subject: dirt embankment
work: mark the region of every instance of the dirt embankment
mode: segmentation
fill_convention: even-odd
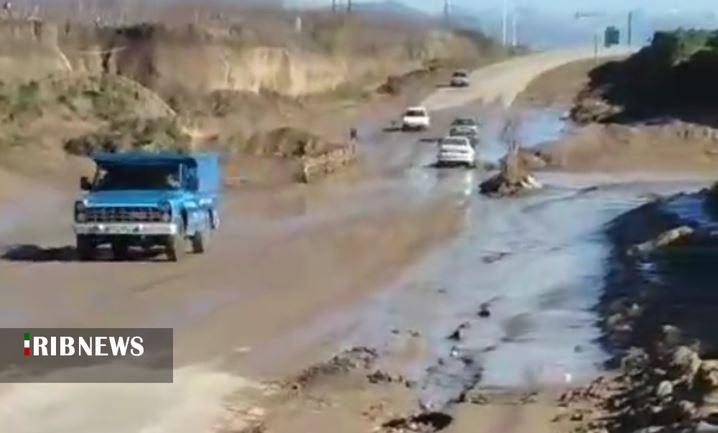
[[[715,248],[718,244],[714,231],[718,217],[718,203],[715,189],[661,198],[621,216],[608,225],[606,232],[612,246],[609,272],[606,278],[606,287],[599,306],[607,347],[617,352],[614,365],[620,365],[617,376],[603,383],[595,394],[573,393],[567,396],[569,402],[588,403],[592,415],[584,424],[584,431],[641,432],[718,431],[718,340],[715,333],[715,310],[718,305],[711,269],[715,260]]]
[[[23,165],[29,153],[40,151],[58,167],[65,158],[63,148],[77,155],[93,150],[196,148],[221,150],[247,168],[254,169],[256,159],[279,159],[275,165],[294,171],[295,155],[277,155],[270,148],[257,152],[253,144],[267,141],[277,128],[294,127],[299,135],[318,134],[324,143],[339,143],[349,150],[348,131],[353,119],[362,113],[429,89],[447,69],[459,65],[467,67],[501,56],[501,50],[481,35],[448,32],[437,27],[379,21],[311,12],[302,16],[302,26],[298,29],[295,15],[276,12],[271,17],[246,13],[214,20],[169,24],[141,24],[124,27],[0,19],[0,74],[3,78],[0,87],[0,144],[7,155],[3,162],[6,167],[34,174],[37,169]],[[338,158],[324,155],[324,160],[335,159],[345,162],[347,151]]]
[[[684,174],[713,175],[718,168],[718,132],[709,124],[687,120],[681,120],[681,116],[665,117],[647,117],[631,120],[627,117],[611,117],[623,109],[601,96],[595,82],[598,71],[613,67],[618,63],[632,61],[613,59],[596,65],[593,61],[577,62],[547,73],[534,82],[519,98],[519,103],[529,106],[548,105],[571,113],[573,123],[568,126],[568,133],[559,140],[545,144],[528,156],[534,161],[533,167],[574,171],[631,172],[650,172]]]

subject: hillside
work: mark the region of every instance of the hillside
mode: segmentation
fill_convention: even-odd
[[[66,150],[82,154],[95,149],[166,148],[176,139],[178,148],[216,148],[241,158],[249,138],[287,125],[313,129],[313,133],[345,136],[348,123],[336,121],[372,101],[399,95],[408,83],[430,82],[441,71],[489,62],[503,55],[502,50],[481,34],[465,32],[455,33],[429,23],[394,22],[371,18],[372,14],[336,15],[322,11],[303,11],[299,27],[296,14],[271,9],[208,17],[204,11],[201,20],[182,20],[180,14],[164,21],[117,26],[69,21],[0,19],[0,126],[0,147],[5,151],[4,165],[26,160],[24,153],[33,148],[43,149],[45,157]],[[367,11],[381,11],[392,3],[365,5]],[[380,90],[389,78],[398,86],[388,93]],[[252,155],[267,153],[253,149]]]
[[[718,89],[715,85],[714,78],[718,72],[718,32],[698,30],[679,30],[671,32],[657,32],[651,44],[626,60],[607,64],[592,71],[589,85],[579,97],[573,116],[580,121],[629,121],[670,117],[693,122],[715,125],[718,120]]]

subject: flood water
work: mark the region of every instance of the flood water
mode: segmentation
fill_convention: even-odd
[[[589,380],[601,371],[608,355],[600,345],[595,309],[603,288],[610,248],[603,232],[604,226],[617,216],[648,201],[652,194],[670,194],[700,186],[694,182],[666,181],[647,176],[619,179],[615,176],[539,172],[538,179],[546,186],[543,190],[514,199],[496,200],[478,195],[477,184],[490,173],[479,171],[430,169],[433,153],[425,147],[423,152],[417,150],[410,168],[388,181],[411,197],[438,195],[453,197],[454,204],[463,211],[464,224],[459,236],[404,272],[399,279],[375,296],[350,310],[335,312],[291,337],[294,342],[313,339],[347,347],[359,345],[380,348],[387,369],[397,370],[419,384],[421,399],[435,406],[445,405],[470,386],[531,389],[560,386]],[[557,138],[568,129],[559,110],[523,112],[518,134],[529,147]],[[505,149],[499,136],[484,139],[481,150],[483,159],[497,160]],[[461,326],[463,332],[459,341],[446,338]],[[491,317],[479,316],[483,304]]]

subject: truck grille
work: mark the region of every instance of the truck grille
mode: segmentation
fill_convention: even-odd
[[[153,207],[95,207],[86,209],[87,222],[102,222],[106,223],[119,222],[162,222],[162,214],[159,208]]]

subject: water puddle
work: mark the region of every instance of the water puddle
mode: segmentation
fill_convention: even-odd
[[[418,164],[389,181],[413,199],[454,196],[466,222],[461,234],[447,245],[441,246],[406,271],[392,285],[361,304],[334,311],[276,344],[277,354],[289,345],[310,347],[365,346],[380,349],[385,367],[417,382],[420,399],[436,409],[450,403],[466,389],[475,386],[530,389],[582,382],[599,374],[608,356],[597,342],[601,336],[595,309],[604,286],[610,249],[602,228],[617,216],[651,199],[651,194],[674,193],[687,185],[671,181],[642,181],[606,176],[540,172],[540,181],[549,187],[532,195],[510,200],[491,200],[476,193],[477,182],[486,172],[440,171]],[[523,113],[516,132],[526,148],[559,138],[569,127],[560,111],[529,110]],[[506,153],[500,130],[492,130],[490,121],[485,128],[488,137],[481,155],[498,159]]]
[[[663,205],[663,209],[677,216],[687,224],[694,225],[706,230],[718,230],[718,207],[714,201],[705,201],[705,194],[683,194],[670,200]]]
[[[563,110],[555,109],[523,109],[513,112],[509,120],[516,130],[510,133],[512,137],[507,137],[506,126],[506,121],[494,121],[488,122],[483,131],[482,139],[481,158],[488,162],[498,162],[506,153],[506,142],[515,139],[526,150],[560,138],[567,132],[571,125]]]

